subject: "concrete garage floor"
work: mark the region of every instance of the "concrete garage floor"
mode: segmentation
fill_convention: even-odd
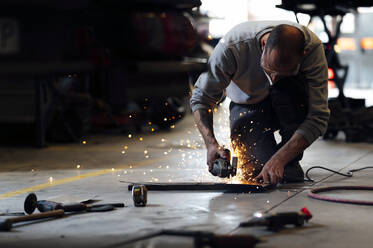
[[[311,177],[317,181],[313,184],[283,185],[276,189],[265,193],[238,194],[213,192],[170,192],[148,191],[148,206],[143,208],[134,207],[127,185],[119,180],[141,182],[150,181],[157,182],[176,182],[180,181],[203,182],[220,181],[208,173],[205,164],[205,149],[190,115],[168,132],[161,132],[125,135],[93,135],[80,144],[54,144],[44,149],[36,149],[28,147],[0,147],[0,212],[16,212],[23,211],[23,202],[28,192],[35,192],[39,199],[44,199],[68,202],[94,198],[107,202],[124,202],[127,207],[104,213],[87,213],[67,216],[63,218],[30,224],[18,224],[9,232],[0,232],[0,247],[97,247],[121,247],[120,242],[160,229],[195,230],[211,231],[220,234],[252,234],[263,240],[256,247],[372,247],[373,238],[371,234],[373,226],[372,207],[332,203],[307,198],[307,191],[312,187],[342,185],[372,185],[373,169],[355,173],[354,178],[345,178],[326,171],[316,170],[311,172]],[[302,164],[305,171],[312,166],[320,165],[345,172],[350,169],[373,165],[373,144],[347,144],[342,141],[330,141],[318,140],[306,151]],[[268,210],[272,213],[284,211],[298,211],[304,205],[315,215],[304,228],[287,228],[275,234],[259,227],[251,228],[236,228],[240,222],[248,220],[254,212]],[[133,244],[125,247],[193,247],[192,239],[186,238],[160,237]],[[215,119],[218,138],[222,143],[229,144],[226,116],[226,110],[222,109]],[[328,194],[360,199],[373,200],[372,192],[337,192]]]

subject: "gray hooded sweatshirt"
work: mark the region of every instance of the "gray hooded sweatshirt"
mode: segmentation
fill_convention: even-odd
[[[227,96],[234,102],[240,104],[253,104],[262,101],[269,93],[270,82],[268,80],[260,65],[260,61],[262,53],[260,43],[260,39],[265,33],[269,32],[276,26],[282,24],[286,24],[294,26],[301,30],[305,36],[306,45],[305,48],[307,53],[302,59],[299,73],[305,78],[308,89],[309,108],[308,113],[306,118],[296,131],[304,137],[311,145],[317,138],[325,133],[330,112],[328,108],[328,68],[322,43],[316,35],[306,27],[296,23],[285,21],[259,21],[257,22],[247,22],[237,25],[224,36],[218,43],[209,59],[208,64],[207,71],[201,74],[197,81],[190,101],[191,107],[193,112],[199,109],[213,109],[220,100],[225,90]]]

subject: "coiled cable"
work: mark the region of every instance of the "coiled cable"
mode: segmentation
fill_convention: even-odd
[[[373,206],[373,201],[360,200],[346,199],[327,196],[319,195],[318,193],[331,191],[338,190],[373,190],[373,186],[332,186],[328,187],[322,187],[313,189],[312,188],[308,194],[309,197],[320,200],[341,203],[353,204],[362,205],[369,205]],[[347,171],[347,173],[343,173],[321,166],[315,166],[310,168],[306,171],[305,176],[308,181],[314,182],[314,180],[309,177],[309,171],[313,170],[314,169],[321,169],[329,171],[345,177],[352,177],[354,172],[355,172],[367,169],[373,169],[373,166],[369,166],[351,170]]]

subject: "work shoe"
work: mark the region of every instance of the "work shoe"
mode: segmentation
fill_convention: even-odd
[[[282,183],[297,183],[304,182],[304,173],[298,161],[289,164],[285,166],[284,171],[283,179]]]

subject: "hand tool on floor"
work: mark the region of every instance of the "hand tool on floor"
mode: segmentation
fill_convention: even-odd
[[[59,209],[63,209],[66,212],[78,212],[82,211],[97,212],[108,211],[112,210],[116,207],[122,207],[126,206],[122,203],[92,204],[94,205],[78,202],[80,203],[67,203],[67,204],[50,201],[44,200],[37,200],[37,196],[33,193],[30,193],[26,198],[24,204],[24,209],[27,214],[32,214],[37,207],[40,212],[45,212]]]
[[[264,226],[269,230],[275,231],[287,225],[293,225],[297,227],[303,226],[305,222],[312,218],[312,215],[307,208],[303,207],[299,212],[288,212],[278,213],[270,215],[266,215],[260,212],[254,213],[254,217],[249,221],[240,223],[240,227]]]
[[[0,231],[7,231],[11,230],[13,224],[16,223],[30,221],[43,219],[50,218],[61,217],[65,214],[64,210],[60,209],[58,210],[50,211],[43,213],[33,214],[17,217],[8,218],[4,220],[0,220]]]
[[[132,195],[135,207],[141,207],[146,206],[147,202],[147,189],[145,185],[133,185],[132,190]]]
[[[214,161],[211,169],[210,172],[212,175],[217,176],[223,178],[228,178],[231,176],[235,176],[237,172],[237,165],[238,159],[237,157],[233,157],[232,160],[232,165],[230,162],[230,151],[227,149],[224,150],[229,154],[229,158],[227,159],[223,158],[219,158]]]

